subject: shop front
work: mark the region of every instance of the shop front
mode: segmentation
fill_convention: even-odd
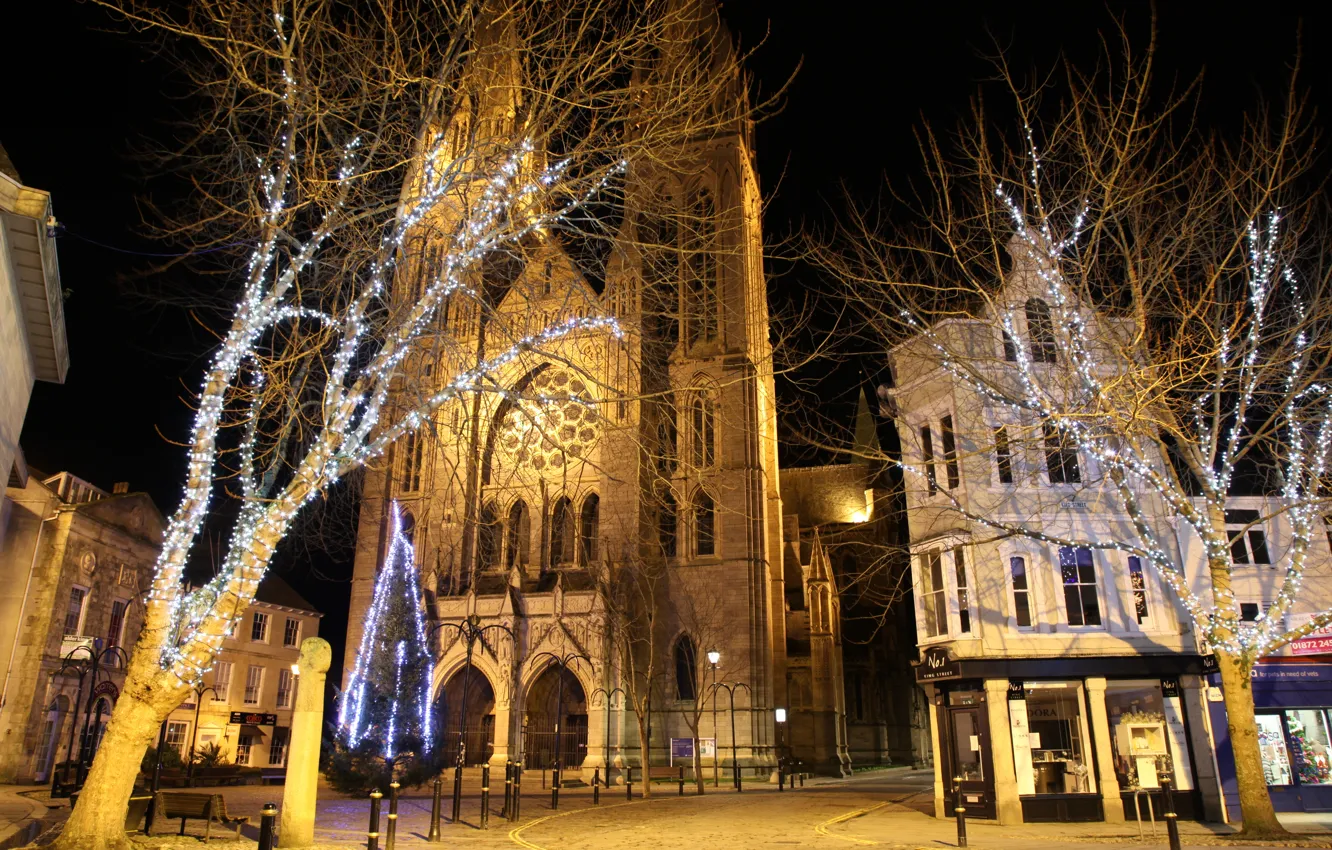
[[[1198,657],[967,660],[941,659],[947,650],[930,650],[916,677],[932,691],[933,715],[937,724],[936,791],[950,798],[957,779],[970,817],[997,817],[1003,822],[1130,820],[1162,813],[1161,782],[1167,777],[1173,783],[1176,812],[1185,819],[1205,816],[1195,751],[1202,752],[1209,768],[1210,752],[1203,724],[1201,661]],[[1203,778],[1216,788],[1212,770],[1205,768]]]
[[[1255,665],[1252,675],[1252,689],[1264,772],[1274,807],[1279,812],[1332,812],[1332,663],[1289,663],[1284,660],[1272,659]],[[1217,758],[1227,810],[1231,818],[1239,818],[1238,787],[1218,677],[1214,677],[1209,692],[1209,706],[1217,739]]]

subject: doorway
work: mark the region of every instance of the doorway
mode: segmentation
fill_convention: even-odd
[[[955,779],[959,781],[967,816],[993,819],[995,815],[995,803],[992,752],[984,690],[954,691],[947,694],[947,703],[941,710],[944,732],[940,739],[946,748],[943,776],[945,799],[952,805]]]

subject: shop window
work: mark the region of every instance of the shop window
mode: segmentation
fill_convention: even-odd
[[[1146,581],[1141,559],[1136,556],[1129,556],[1128,561],[1130,583],[1136,620],[1139,625],[1145,625],[1150,623],[1150,612],[1146,585]]]
[[[1101,626],[1101,620],[1095,570],[1091,550],[1087,548],[1060,547],[1060,567],[1068,624],[1072,626]]]
[[[290,727],[274,727],[269,750],[269,766],[281,766],[284,762],[290,736]]]
[[[922,583],[923,587],[922,600],[924,611],[925,632],[927,637],[935,637],[948,632],[947,603],[941,553],[935,550],[924,553],[922,557]]]
[[[1013,590],[1014,614],[1016,625],[1020,628],[1030,628],[1032,624],[1031,603],[1031,592],[1026,568],[1025,558],[1020,556],[1012,556],[1010,560],[1010,572]]]
[[[1186,764],[1171,762],[1168,741],[1168,730],[1162,689],[1159,681],[1111,683],[1107,689],[1106,700],[1115,770],[1121,788],[1158,788],[1161,776],[1175,776],[1179,791],[1191,787],[1191,778]]]
[[[235,763],[240,766],[245,766],[250,764],[251,754],[254,742],[254,734],[243,732],[239,734],[238,739]]]
[[[1004,484],[1013,484],[1014,480],[1012,464],[1012,454],[1006,427],[999,427],[994,430],[994,435],[996,470],[999,483]]]
[[[1269,564],[1270,560],[1266,542],[1265,532],[1261,526],[1257,525],[1260,516],[1258,510],[1225,510],[1226,528],[1234,564]]]
[[[1272,714],[1259,714],[1255,717],[1262,762],[1267,786],[1288,786],[1293,784],[1293,777],[1280,715]]]
[[[1332,785],[1332,754],[1326,715],[1322,709],[1297,709],[1284,712],[1289,737],[1290,753],[1295,775],[1301,785]]]
[[[1028,720],[1028,738],[1035,794],[1096,793],[1089,767],[1086,721],[1082,711],[1081,685],[1069,683],[1043,683],[1025,688],[1025,703]]]

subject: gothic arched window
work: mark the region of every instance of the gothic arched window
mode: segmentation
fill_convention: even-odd
[[[690,207],[690,237],[688,241],[689,269],[686,293],[685,317],[690,345],[711,340],[717,337],[717,263],[715,239],[716,221],[716,205],[710,191],[702,188],[695,196]]]
[[[681,635],[675,645],[673,654],[674,658],[676,693],[679,700],[686,701],[692,701],[696,699],[697,693],[696,675],[697,671],[697,654],[692,639],[687,635]]]
[[[529,554],[530,532],[530,518],[525,504],[521,499],[514,502],[510,509],[508,516],[506,548],[506,566],[510,567],[527,565]]]
[[[695,554],[699,556],[715,555],[715,534],[716,514],[715,503],[710,494],[701,488],[694,493],[693,505],[695,540]]]
[[[551,516],[550,545],[550,565],[553,567],[574,562],[575,529],[573,512],[569,499],[564,496],[556,501]]]
[[[658,463],[658,473],[664,477],[670,477],[674,473],[676,465],[678,435],[676,421],[676,408],[672,397],[668,392],[657,405]]]
[[[658,519],[658,537],[663,556],[667,558],[676,557],[677,551],[678,522],[676,501],[670,491],[666,490],[661,494]]]
[[[663,215],[643,215],[639,223],[638,233],[642,258],[642,265],[644,322],[650,327],[652,336],[672,346],[679,338],[679,308],[678,301],[679,257],[678,232],[674,221]]]
[[[703,390],[694,396],[690,410],[691,432],[691,454],[694,467],[700,469],[711,468],[715,462],[715,404],[710,393]]]
[[[1037,298],[1027,300],[1025,307],[1031,360],[1035,362],[1053,363],[1056,359],[1056,343],[1050,309],[1046,302]]]
[[[402,439],[399,450],[399,468],[398,481],[401,492],[408,493],[414,493],[419,491],[421,482],[421,470],[424,441],[422,435],[410,430]]]
[[[492,500],[484,504],[481,510],[478,522],[477,541],[477,563],[481,569],[492,569],[500,566],[500,530],[496,505]]]
[[[582,567],[595,563],[598,556],[599,524],[599,497],[594,493],[586,497],[582,506],[580,518],[580,541],[579,562]]]

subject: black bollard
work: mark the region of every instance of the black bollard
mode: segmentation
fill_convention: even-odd
[[[552,810],[558,810],[560,783],[560,775],[559,766],[552,768],[551,777],[551,806]]]
[[[632,800],[632,766],[626,766],[625,770],[626,788],[626,800]]]
[[[488,829],[490,798],[489,788],[490,770],[489,762],[482,766],[481,804],[480,825],[480,829]]]
[[[521,761],[517,761],[514,766],[514,794],[512,806],[512,820],[516,821],[521,818],[521,784],[523,772],[523,765]]]
[[[367,834],[367,850],[378,850],[380,810],[380,804],[383,794],[376,788],[370,794],[370,804],[369,827]]]
[[[595,805],[599,804],[599,799],[600,779],[599,768],[594,768],[594,774],[592,786],[593,798],[593,804]]]
[[[678,779],[678,796],[684,796],[685,790],[685,786],[684,767],[680,765]]]
[[[957,830],[957,847],[962,848],[968,847],[967,840],[964,801],[960,778],[954,777],[955,801],[955,811]]]
[[[432,805],[429,832],[426,840],[433,842],[439,842],[441,838],[440,824],[441,820],[442,794],[442,780],[437,776],[433,783]]]
[[[276,804],[270,802],[264,805],[261,814],[261,821],[258,842],[258,850],[272,850],[274,843],[274,829],[276,817],[278,810]]]
[[[385,850],[395,850],[396,835],[398,796],[400,785],[397,781],[392,781],[390,785],[389,811],[387,815],[387,822],[385,845]]]
[[[779,791],[785,791],[785,781],[786,777],[784,764],[779,760],[778,767]]]
[[[460,820],[461,812],[462,782],[462,775],[463,769],[462,758],[460,757],[455,768],[452,807],[452,814],[451,823],[457,824]]]
[[[798,767],[800,783],[800,787],[804,788],[805,784],[805,773],[803,769],[803,761],[797,762]]]
[[[1174,809],[1172,786],[1172,781],[1170,777],[1161,777],[1160,782],[1162,790],[1164,811],[1163,816],[1166,821],[1169,843],[1169,850],[1181,850],[1180,837],[1178,827],[1177,814]]]
[[[507,819],[509,815],[509,811],[511,803],[512,781],[512,761],[506,761],[505,768],[505,778],[504,799],[500,816]]]

